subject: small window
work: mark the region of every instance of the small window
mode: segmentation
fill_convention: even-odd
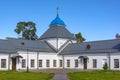
[[[67,67],[70,67],[70,60],[67,60]]]
[[[31,59],[31,67],[34,67],[34,59]]]
[[[24,45],[26,43],[22,42],[21,41],[21,45]]]
[[[58,61],[60,62],[60,67],[62,67],[62,60]]]
[[[46,60],[46,67],[50,67],[50,63],[49,60]]]
[[[119,59],[114,59],[114,68],[119,68]]]
[[[87,44],[86,48],[88,51],[91,47],[90,44]]]
[[[75,59],[75,67],[78,67],[78,61],[79,60]]]
[[[24,58],[22,61],[22,68],[25,68],[26,66],[26,60]]]
[[[53,67],[56,67],[56,60],[53,60]]]
[[[97,59],[93,59],[93,68],[97,68]]]
[[[42,60],[39,60],[39,67],[42,67]]]
[[[1,59],[1,68],[6,68],[6,59]]]

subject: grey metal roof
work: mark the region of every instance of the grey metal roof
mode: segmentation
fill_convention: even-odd
[[[64,38],[71,39],[75,39],[75,36],[68,31],[64,26],[56,25],[54,26],[49,27],[49,29],[40,37],[41,41],[42,39],[55,38]]]
[[[73,54],[88,53],[99,53],[114,52],[120,52],[120,40],[114,40],[116,39],[112,40],[108,40],[98,41],[88,42],[76,43],[70,44],[59,54]],[[87,50],[87,45],[90,45],[90,48],[88,49]]]
[[[16,53],[16,49],[12,46],[9,44],[8,40],[2,40],[1,38],[0,43],[0,53]]]
[[[111,40],[95,41],[90,42],[74,43],[70,44],[59,54],[62,55],[60,54],[69,55],[79,54],[88,53],[86,54],[93,53],[91,54],[96,53],[105,53],[112,52],[110,53],[120,52],[120,40],[119,40],[113,39],[115,40]],[[6,40],[0,40],[0,53],[17,53],[17,49],[22,50],[36,51],[43,52],[53,52],[55,53],[52,48],[49,47],[45,42],[38,40],[32,41],[34,40],[29,40],[17,39],[13,38],[9,38]],[[87,45],[90,45],[90,48],[88,49],[87,50]]]
[[[20,50],[25,50],[34,51],[47,52],[53,52],[53,51],[47,44],[42,41],[38,40],[28,40],[18,39],[12,38],[8,38],[9,43],[11,43],[11,45]]]

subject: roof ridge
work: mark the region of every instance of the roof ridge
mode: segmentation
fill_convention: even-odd
[[[98,42],[109,41],[117,41],[118,39],[109,39],[107,40],[101,40],[93,41],[81,42],[83,43],[87,43],[94,42]],[[120,40],[120,39],[119,39],[119,40]]]

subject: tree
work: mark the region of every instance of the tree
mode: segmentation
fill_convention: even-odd
[[[36,34],[36,29],[35,25],[37,25],[35,23],[28,21],[30,22],[18,22],[15,30],[14,31],[18,34],[22,36],[21,38],[24,39],[32,40],[36,40],[38,38]]]
[[[103,70],[107,71],[106,70],[108,69],[108,65],[106,61],[103,66]]]
[[[76,34],[75,35],[77,40],[80,40],[82,42],[86,40],[82,35],[80,32]]]

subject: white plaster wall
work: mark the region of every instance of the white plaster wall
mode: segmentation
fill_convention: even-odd
[[[72,40],[72,43],[77,43],[77,40]]]
[[[108,62],[108,56],[106,55],[102,56],[104,55],[97,55],[97,54],[95,55],[97,56],[91,55],[86,56],[89,58],[87,62],[87,69],[104,69],[102,68],[103,66],[103,59],[107,59],[107,64]],[[65,64],[65,68],[76,68],[75,65],[75,61],[73,60],[78,59],[78,67],[79,69],[83,69],[83,60],[82,63],[80,59],[77,58],[81,55],[66,55],[64,56]],[[97,68],[93,68],[93,59],[97,59]],[[67,67],[67,60],[70,60],[70,67]],[[87,54],[84,54],[85,57]],[[82,54],[82,56],[83,56],[83,55]]]
[[[107,59],[107,64],[108,62],[108,56],[88,56],[89,58],[88,65],[88,69],[103,69],[103,59]],[[97,68],[93,68],[93,59],[97,59]]]
[[[2,53],[4,54],[0,53],[0,70],[8,70],[8,60],[9,54]],[[1,68],[1,59],[6,59],[6,68]]]
[[[31,52],[27,51],[29,52],[25,51],[27,52],[21,51],[19,51],[19,55],[20,55],[24,58],[20,58],[20,61],[18,65],[17,63],[17,69],[22,69],[20,68],[25,69],[27,68],[27,63],[30,70],[31,69],[37,69],[37,52]],[[22,68],[22,59],[25,59],[26,61],[26,68]],[[34,59],[34,65],[35,63],[34,67],[31,67],[31,59]],[[28,64],[27,61],[27,57],[28,59]],[[28,58],[27,56],[28,54]]]
[[[51,44],[56,50],[57,48],[57,39],[55,38],[53,39],[48,39],[47,42]]]
[[[64,68],[76,68],[75,65],[75,59],[78,59],[78,55],[64,55]],[[67,60],[70,60],[70,67],[67,67]],[[81,68],[81,66],[80,64],[78,68]],[[79,63],[79,62],[78,61],[78,63]]]
[[[117,55],[111,55],[111,63],[110,66],[111,64],[111,69],[116,70],[120,70],[120,53],[115,54]],[[114,68],[114,59],[119,59],[119,68]]]
[[[39,59],[42,59],[43,61],[43,67],[41,68],[59,68],[59,59],[63,59],[62,58],[60,55],[58,58],[57,53],[40,53],[39,55]],[[50,67],[46,67],[46,60],[49,60],[50,62]],[[57,63],[56,67],[53,67],[53,60],[56,60]]]
[[[59,38],[54,38],[52,39],[47,39],[46,41],[52,45],[53,47],[57,49],[57,48],[60,49],[62,45],[64,45],[68,40],[69,39]],[[70,42],[75,43],[76,41],[75,40],[71,40]]]
[[[58,68],[58,60],[62,58],[58,58],[57,56],[57,53],[51,53],[39,52],[38,58],[38,60],[42,59],[43,64],[41,68],[40,66],[39,69],[48,68]],[[37,54],[38,52],[28,52],[28,57],[29,61],[28,66],[29,64],[29,69],[37,69],[37,62],[38,64],[37,59]],[[22,59],[26,59],[26,66],[27,68],[27,52],[19,52],[20,55],[23,56],[23,57],[20,62],[21,64],[22,60]],[[31,67],[30,64],[30,60],[33,59],[35,60],[35,67]],[[46,67],[46,60],[50,60],[50,67]],[[57,67],[53,67],[53,60],[57,60]],[[21,66],[23,65],[19,64],[18,68],[19,66],[19,68],[26,69],[26,68],[22,68]]]
[[[38,59],[38,60],[41,59],[42,59],[43,64],[41,68],[40,66],[39,69],[54,68],[63,68],[63,67],[59,67],[59,60],[63,60],[63,56],[61,55],[57,55],[57,53],[51,53],[39,52]],[[81,56],[87,56],[89,59],[87,65],[87,69],[104,69],[102,68],[103,66],[103,59],[107,59],[108,66],[109,64],[109,60],[107,52],[106,54],[98,53],[100,54],[85,54]],[[82,55],[64,55],[64,64],[64,68],[70,68],[83,69],[83,63],[81,63],[80,59],[77,58]],[[17,52],[20,53],[18,54],[24,57],[20,59],[18,63],[18,59],[17,58],[17,63],[16,68],[19,69],[27,69],[27,51],[21,51]],[[28,66],[29,64],[29,69],[37,69],[37,54],[38,52],[28,52],[28,57],[29,61]],[[110,63],[111,61],[111,66],[110,68],[114,70],[120,70],[120,68],[114,68],[114,59],[118,59],[120,60],[120,55],[118,54],[116,55],[111,55],[111,59]],[[1,64],[0,65],[0,69],[3,70],[7,70],[8,68],[8,59],[9,55],[7,54],[0,54],[0,63],[1,63],[1,59],[6,59],[6,68],[2,69],[4,68],[1,68]],[[22,68],[22,67],[21,63],[22,59],[26,59],[26,68]],[[33,59],[35,60],[35,67],[31,67],[30,64],[30,60]],[[97,68],[93,68],[93,59],[97,59]],[[46,60],[50,60],[50,67],[46,67]],[[56,60],[57,62],[57,66],[55,67],[53,67],[53,60]],[[78,59],[78,67],[75,67],[75,59]],[[70,60],[70,67],[67,67],[67,60]],[[11,68],[12,66],[12,61],[10,58],[11,63],[10,61],[10,69],[13,69]],[[118,62],[120,63],[120,61]]]
[[[61,68],[63,67],[59,67],[59,62],[60,58],[62,61],[63,59],[62,55],[57,55],[57,53],[51,53],[39,52],[39,56],[38,59],[39,57],[38,61],[40,59],[42,59],[43,64],[41,68],[40,66],[39,69],[50,68]],[[91,55],[86,56],[89,58],[87,65],[87,68],[90,69],[102,69],[103,65],[102,61],[104,60],[102,59],[107,59],[108,61],[108,57],[106,54],[105,56],[101,55],[98,55],[94,56],[93,54]],[[78,68],[83,69],[83,63],[81,63],[80,59],[77,58],[81,55],[64,55],[64,68]],[[28,65],[29,63],[29,68],[32,69],[37,69],[37,57],[37,52],[28,52],[29,61]],[[23,59],[26,59],[26,67],[27,65],[27,52],[22,52],[19,54],[23,56]],[[34,68],[30,67],[30,60],[33,59],[35,60],[35,67]],[[96,59],[97,59],[97,68],[93,68],[93,61],[91,60]],[[46,67],[46,60],[50,60],[50,67]],[[53,60],[57,60],[57,66],[55,67],[53,67]],[[78,67],[75,67],[75,59],[78,59]],[[70,60],[70,67],[67,67],[67,60]],[[19,66],[16,66],[20,68],[21,67],[21,63]],[[86,53],[85,56],[87,55]],[[112,63],[111,65],[113,65]]]
[[[67,41],[69,39],[66,39],[58,38],[58,49],[60,49],[62,45],[64,45]]]

